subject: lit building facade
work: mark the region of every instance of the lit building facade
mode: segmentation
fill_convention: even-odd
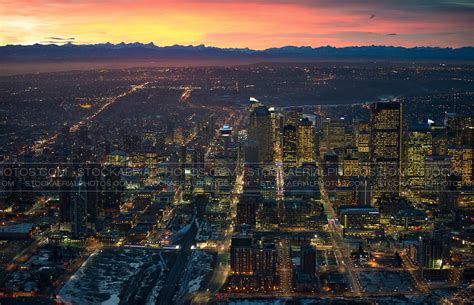
[[[374,198],[387,197],[397,197],[400,191],[402,144],[403,135],[402,128],[402,103],[396,102],[388,102],[386,103],[377,103],[372,106],[371,111],[371,124],[372,128],[371,133],[370,146],[372,185],[373,194]]]
[[[300,120],[297,128],[298,150],[298,162],[300,166],[304,163],[311,163],[315,161],[314,156],[314,131],[312,123],[309,119],[304,118]]]
[[[290,167],[296,166],[298,161],[298,147],[297,128],[292,125],[286,125],[283,129],[283,141],[282,146],[283,162],[285,166]]]
[[[424,169],[426,155],[427,156],[432,154],[433,143],[431,133],[427,126],[426,128],[421,127],[417,127],[409,130],[406,143],[407,149],[406,181],[408,186],[412,189],[419,189],[423,187],[425,183],[424,184],[425,167]]]
[[[383,230],[380,225],[380,214],[378,209],[369,207],[358,207],[356,208],[345,208],[340,210],[340,220],[343,227],[343,232],[344,236],[373,239],[383,234]]]

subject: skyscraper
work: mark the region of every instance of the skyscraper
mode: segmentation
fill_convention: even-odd
[[[254,254],[252,241],[252,237],[248,235],[240,235],[232,238],[230,250],[230,263],[233,274],[244,274],[249,275],[253,274],[255,262],[254,258]]]
[[[245,290],[247,289],[255,291],[270,291],[275,290],[278,285],[277,265],[278,259],[276,246],[274,242],[266,242],[261,240],[254,244],[252,236],[247,234],[244,234],[232,237],[230,249],[230,261],[231,273],[228,279],[229,290]]]
[[[87,232],[87,195],[86,184],[83,179],[84,178],[80,176],[75,179],[74,184],[72,191],[72,236],[75,238],[79,238],[84,236]]]
[[[273,160],[273,133],[271,115],[267,107],[262,105],[259,106],[251,107],[249,127],[249,131],[248,135],[250,140],[256,141],[258,147],[258,151],[259,161],[261,164],[268,165],[272,164]]]
[[[283,127],[283,155],[283,162],[285,166],[291,167],[296,166],[298,161],[297,150],[298,146],[297,133],[297,128],[292,125],[287,125]]]
[[[312,122],[306,118],[302,118],[299,122],[297,129],[298,151],[298,162],[300,166],[304,163],[310,163],[315,161],[314,156],[314,132]]]
[[[301,247],[300,260],[301,264],[301,268],[304,272],[313,276],[315,275],[316,271],[316,249],[313,247],[309,245],[305,245]]]
[[[441,269],[443,262],[443,257],[444,259],[443,252],[444,252],[442,239],[426,238],[421,240],[420,249],[419,256],[420,254],[419,260],[421,268],[434,269]]]
[[[433,150],[432,148],[433,155],[446,155],[447,152],[446,149],[448,142],[448,135],[446,126],[433,123],[431,124],[430,125],[430,132],[432,136],[433,146]]]
[[[324,154],[333,149],[344,148],[348,143],[348,135],[346,132],[346,121],[342,118],[328,118],[322,121],[322,139],[320,143],[320,156],[324,156]]]
[[[448,178],[451,172],[450,169],[450,160],[449,156],[430,155],[425,157],[424,164],[424,189],[426,193],[434,195],[439,195],[439,193],[445,189]]]
[[[98,174],[101,170],[101,166],[98,164],[87,164],[84,168],[84,172],[83,181],[84,181],[87,194],[87,220],[89,224],[91,229],[95,229],[95,228],[98,223],[98,209],[101,204],[102,195],[100,196],[101,189],[100,184],[101,176]]]
[[[324,158],[322,164],[322,174],[324,185],[324,187],[327,192],[331,192],[337,187],[338,183],[338,155],[334,151],[330,151],[324,155]]]
[[[287,110],[287,112],[285,114],[286,124],[288,125],[292,125],[296,126],[301,118],[303,117],[303,112],[301,108],[294,108],[294,107]]]
[[[274,243],[261,243],[263,245],[255,247],[254,251],[255,253],[255,272],[260,275],[268,276],[275,276],[277,272],[277,251],[276,247]]]
[[[60,183],[59,192],[59,223],[63,226],[67,226],[71,223],[72,219],[72,212],[71,195],[72,185],[74,180],[73,179],[69,172],[65,171],[65,175],[57,179]]]
[[[407,145],[407,152],[406,159],[407,163],[406,172],[406,180],[410,189],[418,189],[423,187],[424,183],[425,168],[424,168],[426,156],[431,155],[433,145],[432,137],[428,126],[414,126],[408,130]]]
[[[102,180],[104,184],[104,188],[102,188],[102,196],[101,200],[103,204],[103,208],[105,209],[106,213],[112,215],[118,211],[122,202],[122,198],[124,186],[122,180],[122,176],[119,168],[117,167],[109,166],[104,169],[104,174]]]
[[[229,125],[225,125],[221,128],[220,129],[220,134],[223,139],[224,143],[224,157],[227,158],[229,157],[229,149],[231,140],[232,132],[232,127],[228,126]]]
[[[215,131],[215,119],[214,115],[212,115],[209,117],[208,126],[208,134],[210,140],[213,136]]]
[[[467,146],[457,146],[451,145],[447,147],[447,154],[450,158],[451,167],[451,171],[460,177],[462,185],[468,186],[472,185],[473,177],[473,154],[474,148]]]
[[[245,196],[241,196],[239,203],[237,205],[237,222],[239,225],[246,224],[252,227],[255,227],[256,221],[256,216],[258,208],[258,196],[243,195]]]
[[[369,122],[363,121],[361,121],[356,123],[356,145],[360,154],[363,153],[369,153],[370,131],[370,126]]]
[[[373,194],[374,198],[387,197],[393,198],[398,196],[400,188],[402,144],[403,135],[402,128],[402,102],[383,102],[372,105],[371,110],[371,124],[372,128],[371,132],[370,145],[371,167]]]
[[[447,128],[448,133],[448,137],[450,144],[457,145],[461,145],[463,132],[466,129],[471,125],[471,118],[467,116],[461,116],[454,113],[445,113],[445,121],[444,123]]]
[[[369,163],[370,155],[370,126],[369,122],[360,121],[356,125],[355,144],[358,150],[359,170],[359,175],[368,176],[370,169],[370,161]]]
[[[371,203],[371,188],[370,183],[366,177],[361,176],[358,181],[356,188],[356,195],[357,205],[362,206],[369,206]]]

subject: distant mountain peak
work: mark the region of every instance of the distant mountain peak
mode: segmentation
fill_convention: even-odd
[[[43,59],[83,59],[126,58],[130,59],[172,57],[192,58],[196,55],[200,58],[239,59],[297,59],[301,60],[312,59],[346,59],[357,58],[394,60],[399,59],[422,60],[430,59],[441,60],[474,60],[474,47],[455,48],[421,47],[408,48],[395,46],[363,46],[343,47],[323,46],[319,47],[303,46],[287,46],[270,48],[263,50],[255,50],[248,48],[222,48],[203,45],[185,45],[157,46],[152,42],[147,43],[133,42],[129,43],[123,42],[115,44],[109,42],[96,44],[76,44],[69,42],[62,45],[53,44],[15,45],[0,46],[0,60]]]

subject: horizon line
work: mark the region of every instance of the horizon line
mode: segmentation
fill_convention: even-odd
[[[419,45],[421,46],[413,46],[409,47],[397,45],[354,45],[340,46],[338,47],[330,45],[311,46],[307,45],[287,45],[270,47],[261,49],[246,47],[220,47],[211,45],[207,45],[203,43],[199,44],[182,44],[162,45],[158,45],[153,42],[124,42],[124,41],[117,43],[106,42],[90,43],[76,43],[72,41],[70,41],[63,43],[43,43],[39,42],[32,44],[10,44],[0,45],[0,47],[17,46],[27,47],[40,45],[41,46],[56,46],[61,47],[70,45],[77,46],[87,46],[112,45],[116,46],[119,45],[127,45],[140,44],[144,46],[149,45],[159,48],[180,47],[197,47],[214,48],[226,50],[235,49],[239,50],[262,51],[273,49],[280,49],[288,47],[301,48],[309,48],[313,49],[324,48],[332,48],[337,49],[352,48],[375,47],[397,48],[408,49],[426,48],[441,49],[450,49],[454,50],[466,48],[474,48],[474,45],[467,45],[458,47]]]

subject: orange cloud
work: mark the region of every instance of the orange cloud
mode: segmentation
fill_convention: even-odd
[[[463,6],[464,10],[459,9],[460,1],[451,4],[434,0],[430,6],[416,0],[393,1],[401,4],[370,0],[357,0],[344,4],[343,0],[289,1],[208,1],[94,0],[0,0],[0,21],[0,44],[29,44],[46,41],[48,37],[73,37],[75,43],[130,42],[153,42],[158,45],[187,44],[204,44],[222,47],[247,47],[259,49],[289,45],[304,45],[317,46],[324,45],[345,46],[352,45],[385,44],[405,46],[425,45],[457,47],[474,44],[474,35],[467,30],[474,27],[473,7]]]

